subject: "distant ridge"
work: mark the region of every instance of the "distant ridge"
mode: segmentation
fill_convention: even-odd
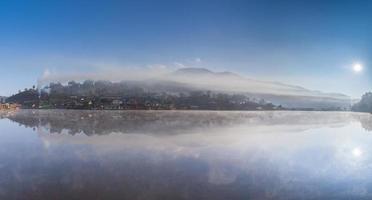
[[[258,80],[247,78],[235,73],[226,71],[222,72],[215,72],[211,70],[203,68],[183,68],[175,71],[170,75],[172,81],[185,84],[196,89],[202,89],[207,90],[240,93],[244,93],[256,98],[263,98],[277,104],[280,104],[289,107],[304,107],[319,108],[336,106],[337,107],[350,107],[350,97],[344,94],[336,93],[330,93],[307,89],[301,86],[287,84],[279,82]]]
[[[195,74],[200,75],[211,74],[215,74],[215,73],[207,69],[203,68],[182,68],[177,70],[173,73],[177,75],[183,74],[181,75],[191,75]]]
[[[338,93],[329,93],[323,92],[316,90],[310,90],[303,87],[302,86],[294,85],[287,84],[275,81],[265,81],[252,79],[243,77],[235,73],[226,71],[222,72],[214,72],[208,69],[202,68],[181,68],[172,73],[174,75],[179,76],[183,76],[185,77],[190,75],[195,76],[208,76],[212,78],[222,78],[220,77],[241,81],[246,81],[246,85],[247,84],[253,83],[266,84],[268,87],[269,85],[277,87],[278,86],[282,87],[282,89],[286,89],[301,92],[308,93],[308,95],[313,96],[321,96],[333,98],[345,98],[349,99],[350,97],[344,94]],[[189,77],[192,78],[194,77]]]
[[[172,74],[179,75],[208,75],[225,76],[229,76],[239,78],[244,78],[237,74],[230,72],[226,71],[222,72],[214,72],[208,69],[202,68],[182,68],[177,70]]]

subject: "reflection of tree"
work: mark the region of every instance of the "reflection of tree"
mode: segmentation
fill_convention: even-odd
[[[352,106],[352,110],[354,111],[363,112],[372,112],[372,92],[367,92],[362,96],[360,101]]]
[[[370,114],[359,114],[361,115],[356,115],[355,118],[357,118],[360,122],[363,128],[368,131],[372,131],[372,115]]]
[[[263,112],[227,112],[205,111],[94,111],[86,110],[82,111],[74,110],[24,110],[4,117],[27,127],[42,127],[46,128],[52,133],[61,133],[66,131],[70,134],[83,133],[87,135],[100,134],[109,134],[113,132],[124,133],[140,133],[163,134],[173,134],[189,132],[198,129],[226,127],[235,125],[254,126],[262,125],[269,126],[275,125],[298,126],[303,127],[317,125],[324,125],[341,124],[350,121],[350,113],[335,112],[331,113],[323,112],[293,112],[285,111]]]

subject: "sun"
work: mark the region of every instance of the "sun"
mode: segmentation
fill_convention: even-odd
[[[356,62],[353,66],[353,71],[359,73],[357,72],[361,72],[363,70],[363,66],[361,64],[357,63]]]

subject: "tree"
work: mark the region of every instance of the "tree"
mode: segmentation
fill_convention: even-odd
[[[372,92],[368,92],[364,94],[359,102],[353,105],[352,108],[353,111],[364,112],[372,112]]]

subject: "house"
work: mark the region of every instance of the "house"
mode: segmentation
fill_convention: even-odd
[[[21,106],[18,104],[12,104],[7,103],[3,104],[0,104],[0,110],[16,110],[20,108]]]
[[[6,99],[6,97],[4,97],[0,96],[0,103],[5,103]]]

